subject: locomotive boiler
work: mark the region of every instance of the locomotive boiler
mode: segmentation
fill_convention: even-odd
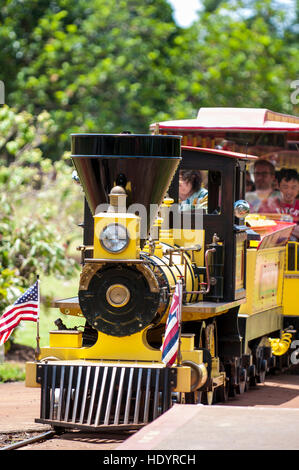
[[[41,348],[38,360],[27,364],[26,382],[28,386],[41,386],[41,412],[37,421],[59,427],[98,429],[117,427],[139,427],[152,420],[171,407],[173,403],[212,403],[214,399],[224,400],[230,395],[243,392],[248,386],[264,379],[264,373],[274,364],[268,337],[279,337],[284,324],[282,300],[284,263],[286,247],[293,225],[283,222],[269,233],[251,229],[245,222],[248,208],[244,200],[246,163],[255,157],[218,150],[181,147],[181,138],[176,136],[125,134],[72,134],[72,157],[85,197],[85,212],[83,226],[83,243],[80,247],[82,266],[77,295],[70,299],[56,300],[55,305],[62,314],[82,317],[86,320],[84,330],[65,328],[60,320],[56,323],[59,328],[50,332],[49,346]],[[183,298],[179,360],[170,368],[160,360],[166,320],[177,281],[183,282]],[[208,194],[204,205],[181,212],[178,193],[179,171],[184,168],[201,171]]]

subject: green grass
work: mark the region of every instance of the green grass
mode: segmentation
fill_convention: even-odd
[[[64,280],[53,277],[46,277],[40,276],[40,290],[41,294],[40,317],[39,325],[40,347],[49,346],[49,331],[57,328],[54,322],[57,318],[61,318],[64,324],[69,328],[85,324],[85,319],[80,317],[69,316],[62,314],[58,308],[52,308],[48,306],[51,300],[57,300],[77,296],[79,281],[79,270],[71,280]],[[14,330],[14,341],[15,343],[36,348],[37,326],[35,322],[24,321]],[[19,364],[11,362],[0,363],[0,382],[15,381],[21,381],[25,379],[25,364]]]
[[[81,318],[62,314],[58,308],[52,308],[47,305],[51,300],[57,300],[77,296],[79,281],[79,270],[72,280],[64,280],[53,277],[44,278],[40,275],[40,287],[41,299],[39,329],[40,343],[41,347],[49,345],[49,331],[57,328],[54,322],[57,318],[61,318],[64,324],[69,328],[85,324],[85,319]],[[35,322],[24,321],[20,324],[15,333],[14,342],[35,348],[36,346],[37,327]]]
[[[5,362],[7,363],[0,364],[0,382],[18,381],[22,381],[25,380],[25,365],[13,363],[11,363]]]

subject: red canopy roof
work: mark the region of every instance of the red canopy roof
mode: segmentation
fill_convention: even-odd
[[[192,151],[208,153],[216,155],[222,155],[227,157],[245,160],[255,160],[259,158],[256,156],[251,155],[247,155],[243,153],[239,153],[220,149],[205,148],[188,146],[182,146],[182,150],[188,150]]]
[[[161,130],[183,131],[210,130],[224,130],[239,131],[243,130],[254,131],[280,131],[284,132],[291,131],[299,131],[299,117],[274,112],[266,109],[254,108],[236,108],[213,107],[209,108],[200,108],[196,119],[166,121],[152,124],[150,127],[153,131],[158,123]]]

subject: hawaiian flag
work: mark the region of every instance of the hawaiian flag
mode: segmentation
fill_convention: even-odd
[[[177,282],[171,305],[169,312],[168,318],[166,323],[164,340],[162,347],[162,362],[166,364],[168,367],[172,366],[175,361],[177,357],[179,345],[179,339],[180,325],[182,309],[182,282]]]
[[[29,288],[24,294],[15,301],[13,305],[6,310],[0,319],[0,345],[2,345],[6,342],[13,331],[15,327],[19,325],[20,321],[25,320],[33,321],[37,322],[39,315],[39,281],[36,281],[34,285]]]

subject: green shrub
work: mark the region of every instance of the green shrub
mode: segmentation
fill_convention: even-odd
[[[7,363],[0,364],[0,383],[2,382],[6,382],[21,381],[25,380],[25,365],[13,363]]]

